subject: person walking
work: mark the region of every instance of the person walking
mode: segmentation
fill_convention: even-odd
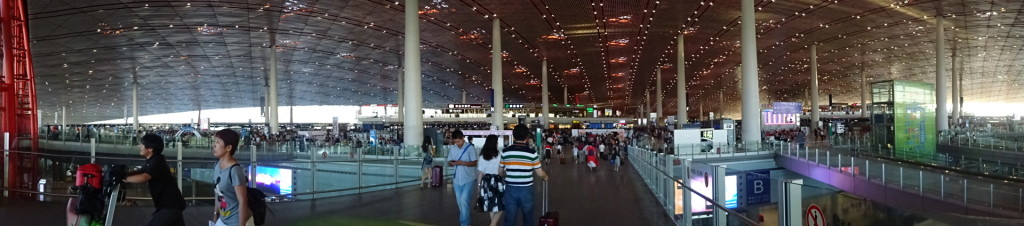
[[[504,150],[501,155],[500,171],[503,176],[504,174],[507,185],[505,193],[505,208],[508,213],[504,217],[504,225],[514,226],[521,212],[524,226],[532,226],[537,220],[534,216],[533,204],[534,200],[533,188],[534,174],[546,181],[550,178],[541,167],[540,157],[536,151],[530,148],[528,143],[530,132],[526,125],[519,124],[514,127],[513,132],[514,143]]]
[[[431,169],[433,165],[433,158],[436,153],[436,149],[431,140],[429,136],[425,136],[421,148],[424,156],[421,164],[422,166],[421,187],[428,187],[431,179]]]
[[[499,175],[499,168],[501,160],[499,151],[497,145],[498,139],[497,135],[488,135],[481,150],[481,157],[478,161],[477,168],[479,172],[477,178],[479,185],[480,196],[477,202],[478,207],[483,211],[489,213],[491,220],[490,226],[496,226],[501,218],[505,208],[504,193],[506,185],[503,177]]]
[[[164,143],[162,138],[154,134],[146,134],[141,137],[138,147],[141,155],[147,159],[140,171],[129,174],[124,181],[130,183],[147,183],[156,209],[152,214],[148,226],[185,226],[183,212],[186,207],[185,201],[178,187],[174,176],[171,172],[165,157],[162,153],[164,148]]]
[[[456,199],[460,212],[460,224],[464,226],[470,225],[470,211],[473,186],[476,185],[475,180],[477,172],[477,152],[475,148],[472,144],[467,143],[461,130],[455,130],[452,134],[452,141],[453,145],[451,146],[448,155],[448,166],[455,167],[453,185],[455,192]]]
[[[248,198],[247,190],[248,180],[246,175],[239,163],[233,156],[237,152],[237,148],[240,134],[230,129],[224,129],[214,133],[214,142],[212,146],[213,155],[219,159],[214,167],[213,174],[215,183],[215,216],[214,221],[216,226],[232,226],[237,225],[241,226],[254,225],[251,218],[251,212],[248,207]]]

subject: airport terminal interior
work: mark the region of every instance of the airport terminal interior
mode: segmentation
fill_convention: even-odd
[[[209,0],[0,0],[0,126],[3,148],[0,225],[793,225],[1024,225],[1024,70],[1024,1],[1014,0]]]

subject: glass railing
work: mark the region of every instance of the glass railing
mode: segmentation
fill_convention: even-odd
[[[696,192],[695,189],[685,184],[682,179],[672,176],[673,163],[668,155],[654,152],[641,148],[631,147],[631,152],[628,156],[631,164],[640,175],[648,189],[654,194],[657,200],[662,207],[661,211],[670,216],[677,225],[712,225],[703,218],[694,219],[691,215],[682,214],[676,210],[686,207],[676,205],[690,198],[703,200],[712,205],[712,209],[724,212],[724,215],[718,215],[722,219],[715,218],[715,220],[726,222],[730,225],[748,225],[755,226],[760,224],[746,216],[726,207],[724,203],[697,192],[697,197],[684,198],[684,193]]]
[[[989,137],[974,137],[976,138],[961,136],[952,137],[948,136],[944,136],[939,139],[938,143],[944,145],[971,148],[1017,152],[1024,152],[1024,145],[1019,141],[1006,141],[1008,140]]]
[[[256,146],[247,146],[234,155],[250,177],[250,186],[263,190],[274,200],[301,200],[337,196],[419,185],[424,175],[421,150],[418,145],[402,147],[392,146],[355,148],[348,146],[336,146],[316,148],[305,152],[292,152],[285,160],[266,158],[266,150],[261,150]],[[139,169],[145,162],[135,146],[134,152],[111,155],[108,150],[102,150],[101,155],[94,155],[85,148],[62,153],[10,151],[24,159],[33,159],[38,164],[30,182],[21,186],[3,187],[9,196],[24,196],[43,201],[66,202],[70,196],[70,187],[74,185],[74,172],[78,166],[92,162],[101,165],[125,165],[129,171]],[[178,160],[178,150],[169,147],[164,152],[173,174],[179,179],[182,194],[193,205],[212,203],[214,175],[213,170],[217,160],[208,150],[204,150],[203,156],[183,154],[184,160]],[[128,184],[124,186],[128,205],[152,205],[146,184]],[[445,165],[445,181],[450,181],[453,171]],[[444,164],[443,155],[436,156],[433,165]],[[446,154],[447,150],[438,150],[438,154]],[[403,150],[414,150],[407,153]]]
[[[953,203],[962,201],[985,209],[943,212],[912,210],[887,205],[886,200],[875,200],[853,195],[829,184],[798,176],[797,172],[775,169],[753,170],[739,170],[723,166],[726,184],[730,176],[739,177],[733,182],[738,187],[730,194],[730,186],[726,185],[724,199],[717,201],[712,197],[712,188],[705,187],[707,182],[691,171],[699,166],[710,168],[716,167],[702,160],[685,156],[657,153],[643,148],[631,147],[630,162],[662,206],[664,211],[675,220],[677,225],[713,225],[717,222],[727,225],[785,225],[778,219],[783,213],[781,184],[792,184],[800,190],[799,202],[792,204],[790,215],[806,219],[805,212],[813,205],[824,209],[822,221],[838,225],[883,225],[898,222],[905,224],[940,222],[951,225],[982,223],[1004,224],[1018,222],[1014,218],[986,217],[976,211],[994,211],[1018,213],[1019,206],[1008,206],[1015,204],[1020,205],[1020,188],[970,180],[965,183],[951,177],[925,173],[909,166],[886,165],[887,169],[882,169],[880,164],[862,163],[862,159],[855,158],[851,162],[848,156],[839,157],[834,154],[821,154],[822,165],[831,165],[830,169],[840,174],[868,178],[876,183],[887,182],[887,187],[903,189]],[[750,173],[763,174],[764,187],[771,195],[763,194],[763,199],[751,198],[752,192],[743,189],[750,189]],[[714,217],[715,210],[724,214],[724,220]],[[889,174],[900,175],[892,172],[903,171],[902,177],[882,174],[891,170]],[[773,151],[778,153],[787,151],[776,145]],[[807,151],[801,151],[801,159],[807,157]],[[949,181],[929,180],[933,177]],[[842,164],[838,162],[840,158],[844,159]],[[796,183],[796,178],[804,178]],[[688,216],[685,209],[691,210]],[[923,185],[920,178],[925,178]]]
[[[779,151],[781,155],[802,160],[839,173],[845,176],[861,178],[885,188],[898,190],[928,198],[940,200],[945,203],[950,205],[946,208],[962,213],[971,213],[981,211],[987,211],[996,212],[1003,216],[1024,216],[1024,187],[1018,182],[962,174],[955,171],[942,170],[924,166],[905,163],[903,159],[923,159],[918,156],[896,156],[890,151],[881,155],[889,154],[895,157],[895,161],[888,161],[869,151],[856,152],[832,149],[821,150],[817,149],[800,149],[792,148]]]

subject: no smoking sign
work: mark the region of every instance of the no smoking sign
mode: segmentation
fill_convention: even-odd
[[[806,225],[811,226],[825,226],[825,215],[821,209],[817,205],[811,204],[806,211],[806,215],[805,219]]]

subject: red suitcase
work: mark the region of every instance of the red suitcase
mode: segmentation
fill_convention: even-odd
[[[85,183],[96,189],[101,189],[102,172],[101,166],[94,164],[86,164],[79,167],[76,172],[76,181],[75,186],[83,186]]]
[[[558,212],[550,211],[548,207],[549,196],[548,189],[548,182],[544,180],[543,184],[542,209],[543,214],[539,220],[539,226],[558,226],[559,216]]]
[[[436,165],[432,167],[431,174],[430,186],[433,187],[441,187],[443,184],[443,168],[444,167]]]

